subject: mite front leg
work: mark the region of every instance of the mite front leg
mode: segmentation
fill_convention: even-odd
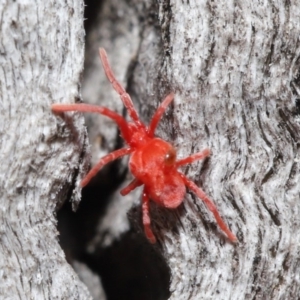
[[[144,231],[147,238],[152,244],[156,243],[156,239],[151,228],[151,221],[149,213],[149,198],[146,192],[145,187],[143,192],[142,199],[142,205],[143,219]]]
[[[129,131],[128,125],[125,119],[120,115],[115,112],[108,109],[109,108],[99,106],[82,103],[78,103],[76,104],[53,104],[51,107],[53,113],[58,114],[66,112],[70,112],[74,111],[79,112],[88,112],[101,114],[110,118],[114,121],[115,121],[119,128],[123,137],[127,143],[130,143],[131,139],[131,135]]]
[[[154,135],[155,130],[162,116],[162,115],[165,111],[170,103],[173,101],[174,97],[174,93],[170,93],[164,100],[158,108],[152,118],[150,124],[148,128],[148,133],[150,137],[153,137]]]
[[[123,87],[117,80],[109,64],[106,52],[103,48],[100,48],[99,51],[100,58],[106,75],[111,84],[115,91],[119,94],[124,105],[128,111],[129,114],[132,119],[136,124],[140,124],[140,120],[136,111],[133,105],[133,103],[130,96]]]

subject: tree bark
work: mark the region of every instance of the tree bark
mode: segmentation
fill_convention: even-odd
[[[300,8],[297,1],[278,2],[242,1],[132,1],[108,1],[103,4],[104,18],[91,36],[92,43],[107,48],[113,68],[132,96],[143,121],[148,122],[155,109],[167,93],[173,91],[175,95],[174,103],[161,122],[157,135],[173,143],[177,149],[179,157],[184,157],[208,147],[213,151],[211,157],[205,162],[194,163],[182,171],[199,185],[215,203],[220,213],[240,241],[235,245],[229,243],[217,226],[215,220],[202,202],[189,192],[182,206],[174,212],[152,205],[151,216],[155,233],[160,242],[155,246],[163,255],[171,270],[170,299],[297,299],[299,295],[299,211],[300,207],[299,194],[300,185],[299,170],[299,56]],[[106,83],[101,86],[103,99],[111,99],[112,88]],[[91,83],[86,82],[86,99],[92,94]],[[112,219],[111,228],[122,230],[124,223],[119,226]],[[121,111],[123,106],[116,97],[115,106]],[[92,48],[90,57],[96,57],[96,49]],[[104,124],[99,130],[103,133],[106,129]],[[133,214],[133,218],[140,218],[140,214]],[[130,19],[133,30],[128,29]],[[124,213],[120,205],[118,214]]]
[[[147,123],[165,95],[172,91],[175,95],[174,103],[164,116],[156,134],[176,146],[178,157],[184,157],[208,147],[213,151],[209,160],[191,165],[181,170],[199,185],[215,203],[221,215],[240,241],[235,245],[231,244],[217,227],[214,219],[200,199],[188,192],[183,204],[177,210],[168,210],[152,204],[150,213],[154,232],[159,241],[153,248],[160,253],[170,269],[169,297],[162,293],[137,299],[299,299],[299,292],[299,196],[299,117],[300,113],[299,58],[300,7],[296,1],[277,2],[243,1],[178,1],[111,0],[103,2],[98,20],[91,28],[86,51],[86,68],[83,95],[85,102],[98,103],[125,114],[121,101],[113,91],[100,67],[97,51],[100,45],[105,48],[117,77],[130,93],[143,121]],[[82,120],[78,114],[67,114],[64,119],[52,115],[49,108],[52,102],[72,103],[79,97],[79,83],[83,60],[82,3],[76,2],[67,5],[59,1],[54,4],[26,4],[21,1],[1,4],[1,116],[1,219],[0,294],[1,298],[30,299],[86,299],[90,297],[86,289],[66,262],[62,251],[57,242],[56,219],[53,215],[63,199],[72,194],[76,205],[79,198],[78,184],[86,168],[86,143]],[[99,249],[112,244],[129,226],[126,213],[130,204],[115,191],[107,197],[111,200],[105,211],[105,217],[98,220],[97,230],[86,246],[88,254],[95,254]],[[93,162],[120,145],[116,126],[105,118],[88,116]],[[142,232],[140,207],[130,210],[131,224]],[[157,269],[156,282],[151,281],[151,290],[157,289],[160,270],[153,259],[152,264]],[[139,246],[140,255],[151,261],[149,253]],[[126,165],[124,161],[117,171],[122,174]],[[132,202],[138,199],[138,191],[131,196]],[[135,244],[138,238],[129,241]]]
[[[91,299],[89,292],[66,261],[64,253],[58,242],[56,212],[68,194],[73,197],[74,205],[80,201],[80,193],[78,182],[87,168],[86,149],[86,135],[83,125],[83,118],[76,115],[66,120],[67,125],[59,118],[51,113],[50,104],[57,102],[73,102],[80,97],[79,90],[79,81],[83,66],[84,48],[83,1],[31,1],[0,1],[0,34],[1,38],[0,47],[0,111],[1,115],[0,126],[0,146],[1,164],[0,168],[1,204],[0,216],[1,228],[0,265],[0,299]]]

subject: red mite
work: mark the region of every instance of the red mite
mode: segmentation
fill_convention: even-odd
[[[206,149],[201,152],[194,154],[183,159],[176,159],[176,151],[171,144],[159,138],[154,136],[155,130],[163,114],[174,97],[173,93],[169,94],[157,109],[148,127],[141,122],[129,95],[122,86],[116,79],[109,64],[106,52],[102,47],[99,51],[101,61],[107,77],[114,89],[119,95],[129,114],[132,120],[131,122],[127,122],[122,116],[104,107],[85,104],[56,104],[52,105],[52,112],[59,113],[73,111],[98,113],[107,116],[117,123],[123,138],[128,146],[110,153],[102,158],[90,171],[82,181],[80,185],[84,188],[103,166],[116,159],[126,155],[131,155],[129,162],[129,168],[135,179],[127,186],[121,190],[121,194],[124,196],[139,186],[144,185],[142,200],[143,223],[146,236],[151,243],[155,243],[156,239],[151,228],[151,220],[149,214],[149,199],[166,208],[175,209],[183,202],[187,187],[203,200],[207,207],[213,214],[219,226],[232,242],[236,242],[237,238],[229,229],[220,216],[215,205],[202,190],[195,183],[191,181],[182,173],[178,171],[178,167],[203,159],[210,155],[210,150]]]

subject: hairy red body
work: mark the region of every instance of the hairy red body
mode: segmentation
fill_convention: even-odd
[[[180,160],[176,160],[176,151],[171,144],[161,139],[154,136],[155,129],[163,114],[168,106],[172,101],[174,97],[173,93],[168,95],[156,111],[148,127],[143,124],[140,120],[130,97],[122,86],[116,79],[110,67],[105,50],[100,48],[99,52],[101,61],[105,72],[108,79],[117,93],[118,93],[132,120],[131,122],[127,122],[122,116],[104,107],[85,104],[55,104],[51,106],[54,113],[59,113],[71,111],[88,112],[94,112],[107,116],[116,122],[128,147],[117,150],[103,157],[90,171],[82,181],[80,185],[84,188],[103,166],[112,161],[123,156],[131,154],[129,162],[129,168],[135,179],[126,187],[121,192],[122,195],[126,195],[140,185],[144,185],[142,200],[143,222],[145,233],[148,239],[151,243],[155,243],[156,239],[151,228],[151,220],[149,214],[149,201],[150,199],[158,204],[167,208],[173,209],[179,206],[182,202],[186,193],[186,187],[193,191],[198,197],[204,201],[207,207],[213,214],[219,226],[232,242],[236,242],[236,237],[229,229],[220,216],[214,204],[198,186],[177,169],[179,166],[192,163],[197,160],[203,159],[210,155],[209,148]]]

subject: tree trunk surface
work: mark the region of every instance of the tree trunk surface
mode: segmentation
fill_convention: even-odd
[[[50,104],[57,102],[73,102],[80,97],[79,92],[80,75],[83,68],[84,48],[83,1],[36,1],[0,1],[0,37],[0,104],[0,146],[1,164],[0,168],[1,204],[0,214],[1,226],[0,261],[0,299],[91,299],[89,291],[66,261],[65,255],[58,242],[56,212],[67,195],[72,197],[75,205],[80,199],[79,180],[87,168],[86,151],[86,136],[83,119],[77,115],[71,118],[63,125],[63,121],[51,113]]]
[[[177,210],[168,210],[153,204],[150,212],[153,229],[158,241],[152,250],[162,258],[157,264],[150,252],[139,246],[137,252],[152,264],[157,281],[151,281],[148,296],[138,297],[110,296],[106,287],[108,299],[225,299],[300,299],[299,217],[300,165],[299,149],[300,127],[300,43],[300,7],[296,1],[181,1],[106,0],[99,6],[93,23],[88,23],[85,70],[82,93],[84,102],[100,104],[125,115],[124,107],[104,75],[97,53],[100,46],[106,49],[114,72],[130,94],[142,120],[148,124],[155,110],[168,93],[175,92],[174,102],[163,117],[156,134],[175,145],[179,159],[209,147],[212,154],[206,161],[193,163],[181,170],[207,193],[216,205],[221,215],[238,239],[238,243],[231,244],[217,226],[215,220],[202,201],[189,190],[182,205]],[[86,138],[82,118],[77,114],[68,114],[63,118],[52,115],[49,108],[55,102],[73,103],[78,97],[83,58],[82,3],[26,4],[19,1],[0,5],[1,17],[1,121],[1,215],[0,298],[41,299],[89,299],[89,293],[66,261],[57,240],[55,212],[64,199],[73,197],[73,205],[79,200],[79,183],[86,170]],[[97,202],[109,199],[84,245],[83,253],[96,257],[124,237],[130,228],[141,232],[130,238],[128,243],[135,244],[143,235],[141,222],[140,189],[124,198],[118,194],[120,186],[109,183],[109,174],[114,173],[115,178],[124,179],[127,161],[109,166],[90,184],[94,190],[99,186],[111,185],[111,193],[98,191]],[[120,146],[119,133],[114,123],[101,116],[86,116],[89,131],[93,165],[102,156]],[[85,255],[81,255],[81,263],[72,262],[75,269],[95,275],[81,265]],[[168,267],[169,281],[160,272],[164,262]],[[105,298],[91,290],[94,299]],[[126,260],[126,253],[113,253]],[[100,289],[100,281],[95,280],[96,289]],[[139,289],[139,281],[135,281],[134,288]],[[96,269],[89,259],[89,268]],[[130,173],[123,184],[131,180]],[[81,279],[91,285],[94,281]],[[155,293],[151,290],[169,290]]]

